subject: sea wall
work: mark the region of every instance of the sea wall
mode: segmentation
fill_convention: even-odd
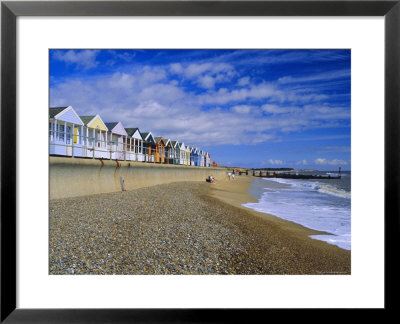
[[[217,180],[226,180],[227,169],[223,168],[169,165],[139,162],[131,162],[90,159],[59,157],[50,156],[49,159],[49,193],[50,199],[55,199],[95,194],[122,191],[121,176],[123,179],[123,185],[126,190],[129,190],[161,184],[182,181],[204,181],[209,175],[213,175]]]

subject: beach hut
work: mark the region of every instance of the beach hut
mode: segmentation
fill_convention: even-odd
[[[84,123],[73,108],[70,106],[65,107],[53,107],[49,108],[49,155],[59,155],[77,157],[83,157],[83,127]]]
[[[137,128],[125,128],[126,133],[127,132],[129,139],[127,147],[127,151],[126,156],[127,154],[127,160],[134,161],[139,161],[141,162],[145,160],[144,155],[144,142],[139,129]]]
[[[181,154],[180,143],[177,141],[173,141],[170,143],[172,143],[174,154],[173,164],[177,165],[181,164]]]
[[[165,163],[170,164],[174,164],[174,159],[175,151],[174,144],[172,144],[177,142],[174,142],[169,139],[165,141]]]
[[[191,149],[187,144],[185,147],[185,165],[190,165],[190,161]]]
[[[204,151],[203,152],[203,156],[202,158],[203,162],[203,166],[206,167],[207,167],[207,157],[208,153]]]
[[[200,149],[196,148],[195,155],[195,166],[200,166],[200,156],[201,158],[200,151],[201,153]]]
[[[143,132],[142,134],[141,132],[142,139],[144,143],[144,149],[145,161],[148,162],[154,162],[154,158],[156,147],[155,141],[153,135],[150,133],[152,132]]]
[[[195,149],[193,146],[190,150],[190,163],[189,165],[193,166],[196,164],[194,163],[195,157],[195,152],[194,154]]]
[[[110,159],[117,160],[126,160],[127,142],[128,135],[124,127],[121,122],[106,122],[105,124],[108,129],[107,136],[106,140],[108,144],[108,149],[110,153]]]
[[[207,153],[206,156],[206,165],[207,167],[211,167],[211,158],[210,153]]]
[[[85,141],[83,149],[83,155],[86,157],[110,159],[110,153],[108,149],[107,140],[107,135],[108,129],[103,121],[99,115],[93,116],[80,116],[80,117],[84,124],[84,133]]]
[[[202,150],[200,150],[199,153],[199,166],[200,166],[204,167],[205,165],[205,159],[204,161],[205,152]]]
[[[199,149],[193,146],[191,149],[190,158],[190,165],[195,166],[199,166]]]
[[[164,137],[154,137],[155,143],[155,155],[154,153],[156,163],[164,163],[165,161],[165,150],[166,144],[163,138]]]

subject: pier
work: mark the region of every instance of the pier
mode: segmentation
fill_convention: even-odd
[[[280,172],[264,170],[248,170],[242,171],[244,170],[236,171],[234,169],[233,173],[235,173],[239,175],[247,175],[251,174],[255,177],[272,178],[295,179],[301,179],[306,180],[311,179],[315,179],[319,180],[324,179],[341,179],[341,169],[339,166],[338,176],[333,176],[329,175],[327,176],[312,174],[302,174],[296,173]]]

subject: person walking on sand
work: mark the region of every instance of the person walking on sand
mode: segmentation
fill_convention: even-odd
[[[232,180],[236,179],[235,178],[235,174],[233,172],[232,176]]]

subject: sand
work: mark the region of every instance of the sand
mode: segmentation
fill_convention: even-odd
[[[246,194],[252,177],[239,176],[234,180],[218,179],[216,184],[201,182],[185,182],[166,184],[129,191],[55,200],[50,201],[50,223],[49,274],[188,274],[192,275],[203,274],[350,274],[351,252],[320,241],[311,239],[307,236],[320,233],[270,215],[256,212],[240,205],[256,199]]]

